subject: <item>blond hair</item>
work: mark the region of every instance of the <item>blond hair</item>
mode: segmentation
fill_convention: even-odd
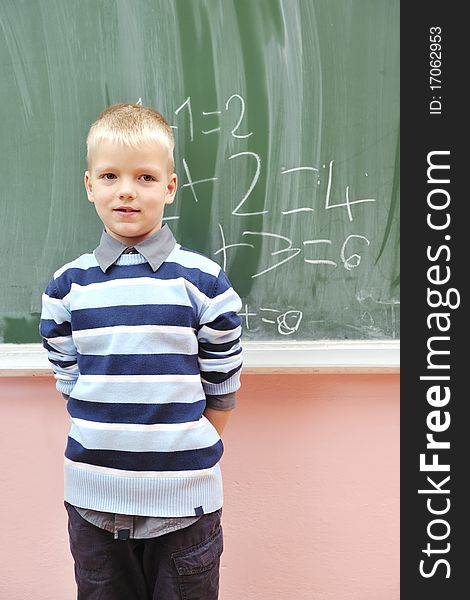
[[[90,128],[87,138],[87,160],[89,165],[92,152],[96,145],[102,141],[108,141],[117,142],[127,146],[133,147],[151,142],[159,142],[168,150],[169,160],[169,171],[174,172],[174,163],[173,152],[175,143],[172,129],[162,115],[154,109],[131,103],[120,103],[111,106],[104,110]]]

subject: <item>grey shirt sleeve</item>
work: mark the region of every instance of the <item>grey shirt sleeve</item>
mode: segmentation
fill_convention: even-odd
[[[206,407],[211,409],[223,411],[229,411],[234,409],[236,405],[236,392],[231,392],[231,393],[216,395],[206,395]]]

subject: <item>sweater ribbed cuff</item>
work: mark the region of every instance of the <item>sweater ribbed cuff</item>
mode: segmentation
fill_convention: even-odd
[[[76,380],[57,380],[56,385],[56,389],[63,394],[70,395],[72,390],[76,383]]]
[[[202,381],[203,388],[206,395],[219,396],[219,395],[228,394],[237,391],[240,387],[240,372],[237,372],[230,378],[226,381],[219,383],[215,384],[204,381]]]

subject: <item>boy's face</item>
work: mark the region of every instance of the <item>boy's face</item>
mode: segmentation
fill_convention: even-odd
[[[173,202],[177,187],[177,176],[168,172],[169,158],[167,149],[159,142],[151,142],[136,149],[125,146],[116,142],[102,141],[92,151],[89,168],[85,173],[84,180],[88,198],[92,202],[109,235],[129,246],[133,246],[149,237],[162,227],[162,219],[165,205]]]

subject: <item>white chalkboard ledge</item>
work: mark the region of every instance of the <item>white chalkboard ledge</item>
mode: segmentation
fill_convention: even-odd
[[[244,342],[244,364],[243,373],[250,374],[275,373],[399,373],[399,341],[338,341],[299,342]],[[42,344],[0,344],[0,376],[39,376],[52,374]]]

